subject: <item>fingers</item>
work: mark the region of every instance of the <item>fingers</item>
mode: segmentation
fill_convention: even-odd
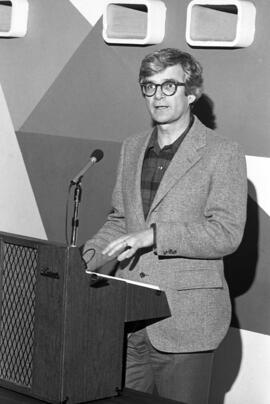
[[[110,243],[102,252],[102,254],[110,256],[110,257],[114,255],[118,255],[122,252],[128,247],[129,247],[128,242],[128,237],[124,236],[126,237],[122,237]]]
[[[130,258],[136,253],[137,249],[138,248],[132,247],[128,247],[125,251],[120,254],[117,258],[118,261],[122,261]]]
[[[153,245],[153,228],[139,232],[131,233],[121,237],[111,242],[102,252],[103,255],[107,255],[107,257],[116,257],[120,261],[130,258],[136,253],[138,249],[145,247],[149,247],[149,246]]]

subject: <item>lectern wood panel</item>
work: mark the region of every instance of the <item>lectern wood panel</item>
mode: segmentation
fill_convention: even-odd
[[[162,291],[158,295],[150,289],[128,284],[112,278],[104,284],[93,287],[89,276],[85,271],[78,248],[38,240],[22,238],[2,233],[0,237],[1,242],[0,257],[0,386],[52,403],[81,403],[117,395],[117,391],[121,388],[125,321],[140,320],[143,312],[143,318],[159,318],[170,315],[165,295]]]
[[[119,282],[113,281],[102,287],[93,288],[90,283],[90,279],[86,274],[80,279],[75,271],[70,271],[67,285],[66,338],[64,361],[64,390],[71,398],[76,396],[76,401],[84,401],[86,397],[100,398],[116,395],[118,389],[121,389],[123,344],[124,340],[124,325],[126,290]],[[70,249],[70,259],[78,268],[79,264],[76,250]],[[83,289],[86,289],[85,299],[79,299],[75,297],[82,294]],[[89,353],[88,359],[85,353]]]

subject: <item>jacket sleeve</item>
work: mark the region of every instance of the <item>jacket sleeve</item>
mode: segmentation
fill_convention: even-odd
[[[124,209],[122,190],[123,159],[124,153],[124,142],[121,149],[119,164],[118,165],[116,182],[112,196],[112,208],[110,214],[109,214],[105,223],[102,227],[91,239],[87,241],[83,247],[82,256],[86,264],[88,270],[94,271],[98,268],[104,265],[111,260],[103,256],[101,252],[110,242],[126,233],[126,225]]]
[[[215,167],[212,173],[210,190],[202,219],[197,222],[156,222],[156,248],[155,252],[160,256],[170,256],[171,255],[197,259],[216,259],[232,253],[236,250],[242,240],[246,218],[247,192],[247,181],[245,156],[237,143],[228,143],[221,146],[217,153]]]

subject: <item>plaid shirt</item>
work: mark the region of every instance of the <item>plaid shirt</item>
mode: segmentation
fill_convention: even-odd
[[[184,132],[171,144],[166,146],[161,149],[158,143],[157,136],[157,128],[154,129],[151,136],[145,153],[143,165],[142,169],[141,182],[141,189],[142,201],[145,218],[147,217],[150,208],[154,198],[163,176],[171,161],[179,147],[182,142],[189,131],[194,121],[193,115],[191,115],[190,123]]]

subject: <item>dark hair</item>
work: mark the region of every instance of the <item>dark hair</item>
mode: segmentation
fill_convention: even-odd
[[[196,100],[200,97],[203,91],[203,87],[202,68],[199,62],[192,56],[188,52],[183,52],[175,48],[166,48],[154,52],[146,56],[142,61],[139,74],[139,82],[142,82],[144,79],[149,77],[164,70],[168,67],[180,64],[185,74],[185,89],[187,95],[192,94],[196,96]]]

